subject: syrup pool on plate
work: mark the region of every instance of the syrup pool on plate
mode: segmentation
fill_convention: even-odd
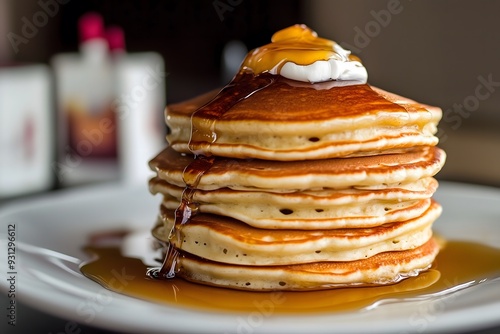
[[[339,312],[366,309],[386,303],[409,300],[422,300],[435,298],[500,277],[500,249],[476,243],[461,241],[448,241],[440,252],[432,268],[415,277],[411,277],[394,284],[379,286],[337,288],[328,290],[287,292],[253,292],[214,287],[188,282],[181,278],[165,280],[152,279],[146,274],[149,267],[155,266],[159,263],[148,263],[156,254],[153,250],[147,251],[144,246],[149,231],[132,233],[107,233],[91,239],[85,249],[93,258],[82,265],[81,270],[84,275],[112,291],[151,302],[160,303],[172,306],[217,311],[249,312],[261,309],[283,314],[298,313]],[[115,272],[124,273],[128,276],[125,284],[116,285]]]

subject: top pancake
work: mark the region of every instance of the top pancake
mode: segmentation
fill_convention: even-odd
[[[273,75],[272,82],[244,97],[230,97],[241,89],[247,93],[243,88],[249,78],[244,78],[233,84],[233,91],[227,88],[216,94],[212,92],[188,101],[167,107],[167,123],[172,130],[167,138],[174,149],[180,152],[194,151],[199,154],[243,158],[254,158],[289,161],[378,154],[385,151],[398,150],[416,146],[433,146],[437,144],[436,127],[442,113],[439,108],[426,106],[406,98],[383,91],[366,84],[341,86],[335,81],[313,84],[304,84]],[[191,125],[195,135],[191,135]]]

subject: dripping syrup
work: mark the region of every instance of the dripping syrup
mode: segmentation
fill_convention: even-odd
[[[193,160],[183,171],[183,180],[186,185],[181,197],[181,202],[179,206],[175,211],[175,215],[174,224],[169,234],[169,240],[168,244],[163,246],[166,248],[166,254],[161,268],[154,268],[147,270],[147,274],[153,278],[173,278],[178,271],[177,266],[179,258],[182,254],[177,249],[181,249],[182,243],[181,231],[184,224],[187,224],[192,217],[197,214],[199,207],[198,203],[194,202],[193,198],[195,190],[205,172],[209,170],[214,161],[214,157],[208,157],[200,156]],[[173,241],[177,239],[177,244]]]
[[[89,244],[85,249],[93,255],[93,259],[81,266],[81,273],[112,291],[151,302],[192,309],[231,312],[253,312],[260,305],[266,305],[272,302],[275,314],[314,313],[326,312],[330,313],[352,311],[370,308],[388,301],[419,300],[436,298],[463,288],[480,284],[500,277],[500,249],[477,243],[460,241],[448,241],[437,257],[431,269],[391,285],[340,288],[316,291],[284,292],[253,292],[214,287],[190,282],[178,277],[166,280],[153,279],[146,274],[148,266],[139,258],[146,258],[140,254],[124,254],[123,243],[117,242],[111,245],[102,244],[98,245]],[[113,272],[121,270],[126,267],[126,274],[134,278],[118,289],[114,286],[115,278]],[[144,243],[143,239],[136,238],[136,242]]]
[[[222,117],[225,113],[238,103],[249,97],[255,93],[269,86],[277,80],[278,76],[267,73],[255,76],[254,74],[247,72],[239,72],[229,84],[224,87],[214,99],[194,112],[191,118],[191,135],[189,143],[189,148],[195,156],[206,154],[211,143],[213,143],[217,140],[218,134],[216,128],[216,121]]]
[[[241,72],[211,101],[193,113],[191,121],[191,135],[189,143],[189,148],[194,155],[194,160],[183,170],[183,180],[186,186],[182,194],[180,205],[175,211],[175,219],[172,229],[169,234],[169,240],[165,246],[166,254],[161,267],[149,269],[146,273],[152,278],[173,278],[177,272],[178,261],[181,254],[178,250],[182,245],[182,226],[188,223],[199,210],[199,204],[193,201],[193,195],[203,175],[210,169],[214,162],[215,157],[203,155],[208,151],[201,149],[217,141],[217,135],[215,127],[216,121],[235,105],[260,90],[270,85],[276,80],[276,76],[268,74],[256,76],[250,73]],[[173,240],[178,240],[176,244]]]

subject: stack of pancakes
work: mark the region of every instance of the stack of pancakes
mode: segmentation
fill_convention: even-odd
[[[433,177],[445,163],[445,153],[437,147],[436,129],[442,111],[381,90],[366,84],[345,85],[335,81],[315,84],[303,83],[267,74],[257,76],[240,73],[231,84],[218,93],[212,92],[185,102],[167,106],[167,124],[171,130],[168,139],[170,146],[151,161],[150,166],[158,175],[150,181],[150,192],[164,195],[158,222],[152,233],[164,246],[166,259],[160,272],[165,276],[177,276],[205,284],[250,290],[301,290],[363,285],[394,283],[430,267],[440,249],[432,236],[432,225],[441,212],[440,206],[431,198],[437,187],[437,182]],[[266,84],[252,85],[257,78]]]

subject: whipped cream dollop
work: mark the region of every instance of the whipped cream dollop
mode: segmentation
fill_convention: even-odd
[[[319,60],[309,65],[299,65],[292,62],[285,62],[280,68],[277,66],[269,72],[273,74],[279,74],[286,78],[294,80],[314,83],[315,82],[323,82],[331,80],[354,81],[358,81],[361,83],[366,83],[368,76],[367,71],[360,61],[352,60],[348,60],[349,51],[344,49],[339,44],[334,44],[335,53],[345,55],[347,56],[340,60],[333,57],[327,60]]]
[[[318,37],[317,33],[304,25],[295,25],[279,31],[274,34],[271,43],[258,48],[248,54],[242,65],[242,71],[251,71],[256,74],[266,72],[298,81],[315,83],[334,80],[341,81],[351,81],[355,84],[366,83],[368,76],[367,71],[360,59],[352,54],[333,41]]]

